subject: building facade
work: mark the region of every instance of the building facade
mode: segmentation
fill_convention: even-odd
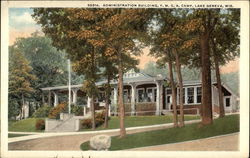
[[[124,94],[125,111],[126,115],[160,115],[165,114],[172,113],[172,93],[171,89],[168,85],[168,80],[159,75],[160,76],[151,76],[147,74],[143,73],[137,73],[133,71],[128,71],[130,72],[124,74],[123,84]],[[202,94],[201,81],[184,81],[183,84],[184,94],[183,98],[184,102],[184,114],[200,114],[201,102]],[[56,87],[50,87],[42,88],[42,90],[46,96],[43,96],[43,101],[50,105],[56,105],[63,101],[59,96],[64,96],[61,98],[67,98],[68,90],[68,86],[60,86]],[[238,110],[238,98],[226,85],[222,83],[223,98],[224,102],[225,112],[234,112]],[[90,107],[90,98],[81,90],[82,84],[78,85],[71,85],[72,104],[82,105],[88,108]],[[118,94],[117,81],[113,80],[111,83],[113,89],[111,94],[110,103],[111,115],[117,115],[119,110],[117,104],[118,98]],[[100,90],[100,93],[95,101],[96,106],[100,108],[104,107],[104,92],[103,85],[107,81],[101,81],[96,83]],[[212,87],[212,97],[213,111],[218,113],[219,108],[218,93],[217,84],[213,82]],[[179,110],[179,89],[177,86],[177,107]]]

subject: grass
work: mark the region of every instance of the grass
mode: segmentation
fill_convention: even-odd
[[[40,119],[42,118],[30,118],[22,120],[9,123],[9,131],[22,132],[44,132],[40,130],[36,130],[35,126],[36,122],[36,120]]]
[[[173,121],[173,116],[171,115],[167,115],[169,116],[133,116],[125,117],[125,127],[135,127],[139,126],[154,125],[159,124],[172,123]],[[108,128],[104,128],[101,126],[95,129],[98,130],[115,129],[119,128],[119,117],[111,117],[109,121],[109,123]],[[185,120],[191,120],[200,119],[200,116],[195,116],[189,115],[191,116],[185,116]],[[81,131],[90,131],[93,129],[81,129]]]
[[[221,118],[214,120],[213,124],[199,127],[199,123],[191,124],[181,128],[171,128],[160,130],[139,133],[127,135],[127,136],[123,138],[119,138],[118,136],[112,137],[111,146],[110,150],[120,150],[133,148],[140,147],[156,145],[172,143],[181,142],[185,141],[198,139],[221,135],[237,132],[239,131],[239,115],[230,115],[228,116],[223,117],[225,118]],[[89,142],[85,142],[80,146],[82,150],[89,150]]]
[[[30,135],[31,134],[13,134],[9,133],[8,136],[8,138],[18,137]]]

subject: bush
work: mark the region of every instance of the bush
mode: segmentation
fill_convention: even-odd
[[[87,128],[87,129],[92,127],[92,123],[91,119],[84,119],[86,120],[81,120],[81,127],[83,128]]]
[[[102,125],[104,123],[105,119],[105,111],[104,111],[100,113],[96,113],[95,117],[95,121],[96,127],[98,127]],[[92,126],[92,119],[90,118],[88,119],[82,120],[81,123],[81,127],[84,128],[91,128]]]
[[[83,107],[78,105],[74,105],[72,106],[71,107],[71,112],[75,114],[76,116],[80,116],[83,115]]]
[[[45,105],[36,110],[32,116],[36,118],[39,118],[48,117],[49,113],[52,108],[51,106]]]
[[[36,130],[44,130],[45,128],[45,121],[42,119],[38,119],[36,122],[36,126],[35,124]]]
[[[59,119],[60,117],[60,113],[67,112],[67,104],[65,103],[61,103],[59,104],[55,107],[50,110],[48,117],[51,119]]]

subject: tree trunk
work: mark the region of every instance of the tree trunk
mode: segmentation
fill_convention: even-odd
[[[105,98],[105,117],[104,128],[108,128],[108,119],[109,105],[110,91],[110,79],[108,76],[107,86],[108,86],[106,91]]]
[[[181,70],[181,66],[180,64],[179,57],[176,50],[174,50],[175,57],[176,59],[176,63],[177,77],[178,83],[180,90],[179,104],[180,106],[180,127],[183,127],[184,125],[184,112],[183,97],[183,82]]]
[[[209,42],[209,35],[208,31],[204,31],[206,32],[202,34],[200,38],[201,54],[201,60],[202,78],[202,124],[205,125],[210,124],[213,122],[212,113],[212,105],[211,82],[211,63],[210,59]]]
[[[95,130],[95,112],[94,101],[94,97],[92,94],[90,103],[91,105],[90,104],[91,108],[91,112],[92,122],[92,130]]]
[[[219,62],[216,56],[216,46],[214,40],[210,40],[212,41],[213,52],[213,56],[215,65],[216,77],[217,84],[219,96],[219,117],[221,118],[225,116],[225,113],[223,99],[222,89],[221,82],[220,71],[219,66]]]
[[[119,50],[118,54],[119,58],[118,60],[119,60],[118,76],[119,74],[118,83],[119,95],[118,99],[119,109],[120,125],[120,138],[124,137],[126,135],[125,124],[124,126],[125,114],[125,109],[123,99],[123,73],[122,60],[121,53]]]
[[[21,109],[20,120],[24,118],[24,111],[25,103],[24,94],[22,92],[22,104]]]
[[[221,118],[225,116],[225,112],[224,108],[223,99],[222,89],[221,80],[219,66],[218,59],[214,56],[215,67],[216,73],[216,78],[218,87],[219,97],[219,117],[221,117]]]
[[[174,82],[173,73],[172,66],[172,62],[170,58],[169,51],[168,54],[168,62],[169,72],[169,76],[172,92],[172,102],[174,115],[173,117],[174,127],[177,127],[178,125],[178,121],[177,108],[176,93],[176,87]]]

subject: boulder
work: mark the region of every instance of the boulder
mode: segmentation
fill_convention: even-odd
[[[111,144],[111,140],[110,136],[106,135],[99,135],[92,137],[90,140],[90,145],[91,149],[96,150],[108,150],[110,148]]]

